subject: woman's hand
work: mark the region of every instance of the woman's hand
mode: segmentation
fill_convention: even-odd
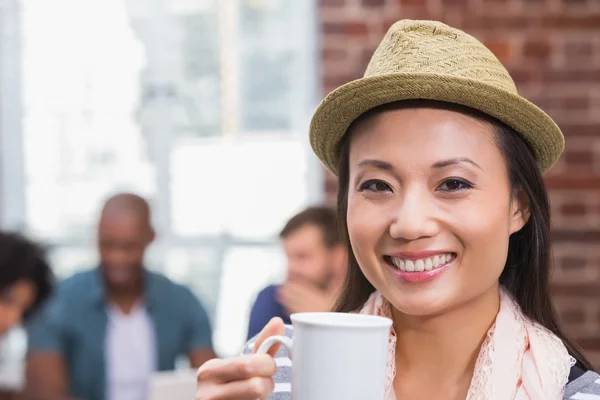
[[[258,354],[246,355],[225,359],[213,359],[208,361],[199,368],[197,375],[197,381],[196,400],[265,400],[272,393],[274,386],[272,377],[276,371],[276,365],[273,357],[280,346],[274,345],[267,354]],[[283,321],[279,318],[273,318],[264,328],[258,336],[254,349],[258,349],[261,343],[267,338],[274,335],[284,335],[285,331]]]

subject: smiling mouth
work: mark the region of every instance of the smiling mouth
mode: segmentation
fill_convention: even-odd
[[[403,272],[416,272],[431,271],[442,268],[452,262],[456,257],[456,253],[449,252],[451,253],[444,253],[429,257],[418,259],[409,259],[398,257],[393,257],[387,255],[383,257],[384,261],[389,265]]]

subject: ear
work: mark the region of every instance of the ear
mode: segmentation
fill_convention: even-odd
[[[152,226],[150,226],[149,229],[147,243],[147,245],[149,245],[154,241],[156,237],[156,233]]]
[[[527,195],[521,188],[515,194],[511,200],[511,209],[510,234],[520,231],[523,227],[528,221],[531,214],[529,197]]]

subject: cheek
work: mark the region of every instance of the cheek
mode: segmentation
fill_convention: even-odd
[[[504,267],[506,260],[510,230],[510,212],[508,203],[501,203],[497,199],[471,205],[469,212],[454,214],[458,217],[454,224],[458,237],[462,242],[465,248],[465,261],[481,274],[488,275],[499,275]],[[483,264],[487,268],[480,268]]]
[[[387,228],[385,213],[383,209],[368,204],[364,199],[359,196],[354,196],[350,195],[348,202],[347,223],[349,236],[353,252],[358,262],[361,267],[370,265],[369,261],[375,257],[375,251],[379,240],[386,234]]]

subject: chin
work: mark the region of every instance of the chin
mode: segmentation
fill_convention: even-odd
[[[408,293],[399,293],[397,288],[392,292],[386,293],[382,292],[383,296],[390,302],[393,308],[408,316],[416,316],[421,317],[434,316],[442,314],[452,307],[453,301],[435,294],[436,293],[427,293],[427,291]]]

